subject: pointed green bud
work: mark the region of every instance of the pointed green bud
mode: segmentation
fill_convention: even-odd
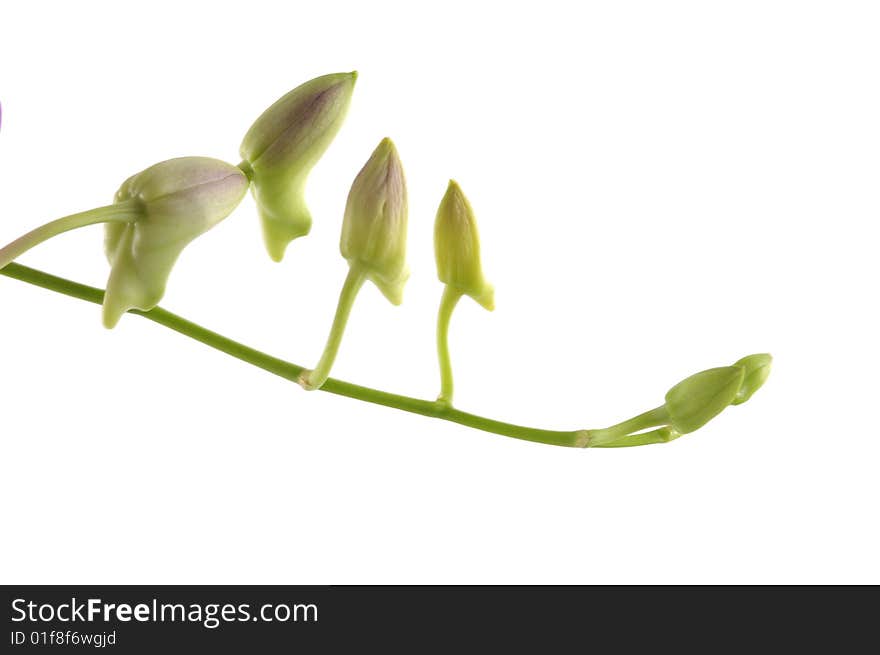
[[[106,327],[112,328],[128,309],[148,310],[156,306],[163,296],[170,271],[184,247],[230,214],[240,202],[248,188],[248,180],[239,168],[225,162],[205,157],[184,157],[161,162],[131,177],[123,183],[116,195],[116,204],[137,206],[138,216],[131,222],[108,222],[105,227],[105,251],[112,268],[108,281],[103,306],[103,319]]]
[[[436,214],[434,235],[435,255],[439,279],[444,283],[464,294],[468,295],[489,311],[494,310],[494,291],[491,285],[486,282],[482,271],[479,238],[475,217],[471,205],[455,181],[451,179]]]
[[[730,366],[710,369],[690,376],[673,387],[666,395],[666,408],[670,419],[669,424],[677,433],[686,434],[695,431],[717,415],[733,402],[743,381],[744,369],[739,366]]]
[[[341,127],[349,106],[357,74],[352,72],[327,75],[310,80],[289,92],[267,109],[249,129],[241,145],[242,167],[253,181],[253,193],[262,223],[264,239],[270,258],[280,262],[288,245],[295,238],[308,234],[312,221],[304,196],[304,188],[310,171],[324,153]]]
[[[354,180],[347,200],[340,242],[340,251],[351,267],[360,267],[365,275],[376,285],[389,301],[396,305],[401,304],[403,287],[409,275],[405,260],[408,210],[406,184],[402,165],[393,142],[384,138]]]
[[[743,381],[732,404],[737,405],[744,403],[761,387],[769,376],[772,363],[772,357],[768,354],[755,354],[743,358],[737,361],[733,366],[738,366],[744,369],[744,374]]]

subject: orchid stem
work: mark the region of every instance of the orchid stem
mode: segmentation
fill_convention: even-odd
[[[352,264],[350,268],[341,290],[336,312],[324,350],[318,363],[313,370],[308,370],[303,373],[299,381],[306,390],[320,389],[327,379],[338,352],[351,310],[356,297],[365,280],[363,272],[358,264]]]
[[[64,232],[94,224],[110,222],[130,222],[139,216],[133,202],[122,202],[74,214],[54,220],[39,227],[18,238],[0,249],[0,270],[32,248]]]
[[[607,428],[590,431],[590,444],[594,447],[615,447],[621,445],[638,445],[629,443],[632,436],[644,436],[635,434],[647,429],[665,425],[670,421],[667,407],[663,405],[640,415]],[[659,431],[653,431],[650,438],[665,436]],[[656,441],[646,441],[643,443],[653,443]],[[671,440],[667,438],[665,442]]]
[[[436,418],[501,435],[545,444],[572,447],[587,447],[588,432],[583,430],[563,431],[539,429],[512,424],[460,411],[429,400],[419,399],[386,392],[335,379],[329,377],[320,389],[327,392],[430,417]],[[305,368],[271,356],[209,330],[158,307],[148,311],[132,310],[128,313],[139,315],[252,365],[291,381],[298,381]],[[0,270],[0,274],[55,292],[100,305],[103,301],[103,290],[81,284],[28,267],[13,263]]]
[[[438,311],[437,328],[437,349],[441,380],[441,391],[437,401],[452,406],[454,389],[453,376],[448,340],[448,335],[451,316],[461,296],[461,292],[446,284]]]

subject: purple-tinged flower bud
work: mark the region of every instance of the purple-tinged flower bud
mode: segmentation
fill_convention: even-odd
[[[230,214],[240,202],[248,188],[248,179],[239,168],[219,160],[202,157],[185,157],[165,161],[150,167],[126,180],[116,194],[116,203],[133,205],[138,208],[138,219],[128,222],[110,222],[105,225],[105,251],[112,268],[108,281],[103,306],[103,319],[106,327],[112,328],[128,309],[148,310],[156,306],[164,294],[169,274],[184,247]]]
[[[384,138],[354,180],[347,200],[340,243],[341,254],[347,259],[351,267],[360,266],[367,278],[373,281],[390,302],[396,305],[401,304],[403,287],[409,275],[406,263],[406,249],[408,212],[407,193],[403,167],[394,144],[389,138]]]
[[[252,125],[241,144],[240,153],[243,160],[241,165],[253,182],[253,194],[258,206],[267,251],[273,260],[281,261],[289,242],[310,232],[312,218],[305,202],[304,189],[310,171],[327,149],[343,123],[352,95],[357,72],[326,75],[310,80],[289,92],[268,108]]]

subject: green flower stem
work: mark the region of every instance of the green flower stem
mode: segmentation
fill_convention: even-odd
[[[306,390],[320,389],[327,379],[338,352],[348,319],[355,299],[366,278],[361,268],[356,264],[352,264],[350,268],[341,290],[336,312],[326,344],[320,360],[313,370],[305,370],[298,381]]]
[[[589,447],[607,448],[628,447],[670,442],[682,435],[669,426],[665,426],[660,428],[644,432],[617,437],[615,439],[606,441],[590,439]],[[595,431],[592,431],[591,436],[595,435]]]
[[[437,351],[440,370],[441,384],[441,391],[437,401],[452,406],[454,389],[452,368],[448,342],[448,333],[451,316],[462,294],[460,291],[446,284],[438,311],[437,328]]]
[[[122,202],[78,213],[54,220],[41,226],[22,236],[0,249],[0,270],[27,251],[53,237],[65,232],[85,226],[113,221],[120,222],[131,222],[140,216],[134,202]]]
[[[492,433],[545,444],[572,447],[586,447],[588,434],[585,430],[565,431],[546,430],[515,425],[459,411],[439,403],[386,392],[334,379],[329,377],[320,389],[327,392],[430,417],[446,420]],[[232,356],[290,381],[298,381],[305,369],[301,366],[279,359],[239,343],[158,307],[149,311],[132,310],[128,312],[142,316]],[[13,263],[0,270],[0,274],[59,293],[100,305],[103,301],[104,291],[45,273],[41,271]]]
[[[612,447],[632,445],[641,445],[628,443],[633,433],[640,432],[647,429],[667,425],[669,421],[669,416],[665,405],[664,405],[608,428],[589,431],[589,438],[591,447]],[[651,438],[646,435],[633,435],[638,437]],[[658,434],[650,433],[656,437],[662,436],[656,430]],[[655,443],[655,441],[647,441],[644,443]]]

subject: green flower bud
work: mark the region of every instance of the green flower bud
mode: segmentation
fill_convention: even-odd
[[[340,129],[348,108],[357,76],[356,72],[327,75],[310,80],[289,92],[267,109],[249,129],[240,147],[242,166],[253,182],[253,193],[261,219],[266,247],[271,258],[280,262],[289,243],[310,231],[312,220],[305,202],[304,189],[308,175]]]
[[[471,297],[489,311],[494,310],[494,291],[491,285],[486,282],[482,271],[478,231],[472,207],[458,185],[454,180],[450,180],[447,190],[436,213],[434,236],[435,254],[439,279],[445,284]]]
[[[693,375],[675,385],[666,395],[666,408],[670,420],[669,424],[677,433],[686,434],[695,431],[717,415],[733,402],[743,382],[744,370],[741,366],[730,366],[706,370]]]
[[[111,266],[103,307],[103,320],[106,327],[112,328],[128,309],[148,310],[156,306],[163,296],[170,271],[184,247],[230,214],[240,202],[248,188],[248,180],[239,168],[219,160],[202,157],[184,157],[161,162],[131,177],[123,183],[116,195],[115,203],[137,206],[137,219],[127,222],[110,222],[105,225],[105,251]]]
[[[396,305],[401,304],[403,287],[409,275],[405,260],[406,248],[408,207],[406,186],[403,168],[394,144],[389,138],[384,138],[354,180],[347,200],[340,242],[340,251],[351,267],[359,267],[367,277],[376,285],[389,301]]]
[[[733,366],[738,366],[744,369],[744,374],[743,381],[732,404],[737,405],[744,403],[761,387],[769,376],[772,363],[772,357],[768,354],[754,354],[743,358],[737,361]]]

